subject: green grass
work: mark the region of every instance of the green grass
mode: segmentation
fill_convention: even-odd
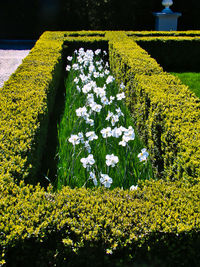
[[[92,167],[92,171],[96,174],[98,182],[97,186],[101,186],[99,179],[101,174],[108,174],[113,180],[111,187],[112,188],[118,187],[126,189],[133,185],[137,185],[139,180],[143,180],[153,178],[153,173],[150,161],[140,162],[138,156],[144,146],[135,130],[135,139],[128,142],[125,147],[118,145],[122,138],[123,137],[117,138],[111,136],[106,139],[102,137],[101,132],[102,129],[110,126],[112,129],[116,126],[118,127],[122,126],[126,128],[130,126],[134,127],[134,121],[128,109],[123,101],[117,101],[111,105],[105,106],[100,113],[95,113],[90,116],[95,121],[94,126],[86,124],[84,119],[76,116],[76,109],[85,105],[86,100],[86,96],[82,91],[78,92],[76,88],[77,84],[73,80],[80,75],[79,71],[71,70],[68,74],[66,81],[66,92],[65,107],[61,121],[58,127],[58,138],[59,142],[58,151],[58,161],[57,182],[56,186],[58,190],[63,186],[68,185],[72,187],[80,187],[84,186],[89,187],[94,187],[93,181],[90,179],[89,174],[90,170],[85,169],[80,160],[88,156],[88,151],[86,150],[81,142],[74,146],[69,141],[71,134],[75,135],[81,132],[84,133],[84,138],[87,131],[94,131],[98,136],[98,140],[94,140],[90,142],[91,148],[91,154],[94,154],[95,163]],[[120,108],[124,115],[120,117],[119,123],[112,127],[109,121],[105,120],[108,114],[108,111],[115,113],[116,107],[120,107]],[[105,159],[108,154],[113,154],[119,157],[119,163],[114,167],[108,167],[105,163]],[[107,85],[107,91],[106,96],[109,98],[119,93],[119,87],[116,82]],[[98,87],[103,87],[104,84],[107,77],[95,79]],[[94,100],[99,104],[101,104],[97,96]],[[84,84],[79,83],[81,89]]]
[[[175,76],[176,76],[181,80],[183,84],[187,85],[191,91],[195,93],[196,96],[200,98],[200,73],[191,72],[177,73],[173,73],[175,72],[171,73],[172,74]]]

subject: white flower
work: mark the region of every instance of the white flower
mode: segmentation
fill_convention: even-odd
[[[86,136],[90,142],[91,141],[98,139],[98,137],[95,133],[94,131],[91,131],[86,133]]]
[[[108,116],[107,114],[106,120],[110,120],[111,117],[112,119],[113,113],[109,111],[108,112]]]
[[[138,188],[137,184],[136,186],[132,185],[130,188],[130,191],[137,190]]]
[[[78,70],[79,69],[79,65],[77,64],[73,64],[72,67],[73,70]]]
[[[89,119],[87,116],[86,120],[86,124],[90,124],[88,125],[93,126],[94,124],[94,120],[93,119]]]
[[[81,90],[79,86],[77,84],[76,88],[78,92],[81,92]]]
[[[82,65],[84,61],[82,57],[80,56],[77,57],[77,61],[78,61],[80,65]]]
[[[101,65],[102,61],[100,60],[101,61],[96,61],[96,65],[99,66]]]
[[[119,158],[113,154],[109,155],[106,155],[106,165],[108,166],[115,167],[115,165],[119,162]]]
[[[89,67],[89,72],[91,73],[95,71],[95,67],[92,63]]]
[[[116,95],[117,96],[117,100],[121,100],[125,98],[125,93],[123,92]]]
[[[125,88],[125,84],[124,86],[123,81],[120,85],[120,89],[124,90]]]
[[[116,123],[117,122],[119,121],[119,116],[117,115],[113,115],[111,119],[111,123],[113,127]]]
[[[97,186],[97,181],[96,176],[94,172],[90,172],[90,177],[93,181],[94,185]]]
[[[87,102],[88,104],[92,104],[94,101],[94,95],[91,93],[87,95]]]
[[[76,77],[74,80],[75,83],[77,84],[79,82],[79,78]]]
[[[149,155],[149,154],[146,150],[146,148],[144,148],[140,151],[142,152],[138,154],[138,159],[139,157],[140,162],[145,161],[146,161]]]
[[[91,154],[91,147],[89,143],[89,141],[85,141],[84,146],[89,154],[90,152]]]
[[[110,99],[109,104],[113,104],[112,103],[115,98],[114,96],[110,96]]]
[[[122,130],[119,128],[115,127],[112,131],[112,135],[113,137],[118,138],[122,135]]]
[[[99,72],[93,72],[93,74],[94,78],[98,78],[100,76]]]
[[[112,83],[115,79],[112,75],[109,75],[106,80],[106,84]]]
[[[105,138],[109,137],[113,134],[112,133],[111,127],[106,127],[108,128],[105,128],[100,131],[104,139]]]
[[[126,131],[127,129],[125,127],[121,126],[119,127],[122,132]]]
[[[135,139],[135,135],[134,130],[132,127],[133,126],[129,126],[128,130],[127,128],[126,131],[124,133],[123,139],[127,142],[131,140],[134,140]]]
[[[113,181],[111,177],[110,177],[106,174],[101,174],[101,176],[100,180],[101,184],[103,184],[106,188],[110,188],[111,185]]]
[[[125,147],[127,143],[125,143],[127,142],[123,140],[119,142],[119,146],[120,145]]]
[[[79,76],[82,82],[84,83],[88,82],[88,77],[84,74],[80,74],[80,76]]]
[[[121,110],[120,107],[116,109],[117,114],[119,115],[117,116],[124,116],[124,115]]]
[[[66,67],[66,71],[70,71],[71,67],[72,66],[68,65]]]
[[[84,48],[79,48],[78,53],[80,55],[84,55],[85,53]],[[77,51],[77,50],[76,49],[76,51]]]
[[[81,143],[84,143],[84,139],[83,134],[84,133],[80,132],[78,134],[79,139]]]
[[[135,139],[135,135],[134,130],[131,125],[130,127],[129,125],[129,128],[127,129],[123,127],[122,128],[123,132],[124,130],[124,134],[122,138],[122,141],[119,142],[119,145],[123,146],[127,146],[126,145],[130,140],[134,140]]]
[[[101,96],[99,97],[104,97],[106,94],[105,89],[100,87],[96,87],[95,86],[94,91],[97,97]]]
[[[103,67],[102,65],[98,67],[99,72],[100,71],[104,68]]]
[[[83,86],[82,91],[85,95],[86,94],[89,93],[92,89],[92,88],[96,87],[96,82],[95,81],[92,81],[88,82],[88,83]],[[89,81],[89,79],[87,80]]]
[[[113,251],[110,249],[106,249],[106,254],[113,254]]]
[[[72,61],[73,57],[72,56],[68,56],[67,59],[68,61]]]
[[[91,87],[90,83],[86,84],[85,84],[82,89],[82,91],[85,95],[86,94],[91,91],[92,87]]]
[[[67,140],[74,145],[74,146],[80,143],[80,139],[78,135],[71,135],[71,137]]]
[[[89,154],[87,158],[83,158],[80,160],[83,165],[84,168],[88,168],[89,167],[95,163],[95,161],[92,154]]]
[[[103,107],[95,102],[91,103],[93,104],[90,104],[91,109],[96,112],[100,112],[102,108]]]
[[[102,96],[104,97],[101,97],[101,103],[104,105],[108,105],[109,103],[109,102],[106,96]]]
[[[108,75],[110,72],[107,68],[105,71],[105,75]]]
[[[101,53],[101,49],[97,49],[94,53],[96,54],[94,55],[99,55]]]
[[[87,111],[86,107],[81,107],[77,109],[76,110],[76,115],[79,117],[84,117],[88,115],[87,112]]]

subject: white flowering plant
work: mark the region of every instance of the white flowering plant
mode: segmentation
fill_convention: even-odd
[[[109,188],[113,188],[118,187],[126,189],[132,186],[137,186],[138,180],[150,179],[153,175],[148,153],[139,138],[133,127],[134,123],[130,113],[125,104],[125,84],[118,85],[109,68],[109,63],[103,58],[107,53],[98,48],[96,51],[80,49],[74,51],[74,56],[68,56],[66,70],[67,74],[66,85],[66,95],[65,108],[58,129],[58,158],[57,187],[60,188],[64,185],[68,185],[72,187],[94,187],[103,186]]]

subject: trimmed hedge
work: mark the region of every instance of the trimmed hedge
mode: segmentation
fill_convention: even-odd
[[[53,193],[50,189],[46,191],[40,187],[26,186],[21,183],[19,187],[12,183],[6,188],[1,186],[1,212],[5,215],[0,218],[1,238],[1,249],[3,249],[4,257],[9,266],[47,266],[80,266],[81,262],[85,266],[94,266],[94,258],[97,266],[117,266],[116,262],[120,259],[124,262],[139,262],[141,256],[145,263],[151,266],[157,261],[163,266],[173,266],[176,262],[194,266],[200,261],[199,248],[200,240],[198,235],[200,223],[199,213],[200,209],[199,200],[200,185],[193,186],[180,183],[165,182],[161,180],[157,182],[148,182],[140,186],[139,190],[133,192],[117,189],[111,191],[103,189],[93,190],[64,188],[58,193]],[[163,254],[172,258],[162,259]],[[111,250],[113,254],[106,254]]]
[[[37,42],[35,46],[16,71],[5,84],[0,91],[0,142],[0,155],[1,169],[0,167],[1,180],[9,176],[19,181],[29,176],[33,182],[36,174],[39,168],[44,146],[48,124],[48,118],[53,106],[55,94],[57,89],[61,74],[62,62],[62,41],[59,41],[55,34],[53,37],[57,40],[46,38],[47,34],[44,34],[42,38]]]
[[[0,91],[1,140],[0,199],[0,240],[1,264],[6,262],[8,266],[93,266],[95,260],[96,266],[130,266],[134,265],[163,266],[198,266],[200,261],[200,216],[199,149],[200,151],[199,138],[200,115],[199,101],[178,79],[164,72],[154,59],[123,32],[105,32],[105,36],[98,36],[98,32],[92,32],[92,36],[68,36],[72,33],[62,32],[45,32],[23,63]],[[111,191],[101,188],[94,190],[64,188],[57,193],[50,187],[46,190],[39,185],[35,186],[16,181],[25,179],[33,180],[40,158],[43,153],[44,143],[47,130],[49,113],[52,109],[58,80],[62,75],[62,55],[67,46],[76,41],[81,42],[99,43],[108,41],[110,64],[119,82],[125,82],[127,90],[127,102],[137,120],[137,127],[146,141],[152,157],[156,173],[164,178],[157,181],[148,181],[139,184],[138,190],[132,191],[117,189]]]
[[[164,74],[154,75],[150,77],[143,75],[136,75],[133,83],[130,84],[128,94],[130,98],[132,110],[136,120],[136,124],[140,133],[146,141],[149,149],[153,157],[153,161],[158,171],[158,175],[172,180],[177,179],[187,179],[194,183],[200,176],[200,152],[200,101],[191,91],[176,78],[172,75],[165,73]]]
[[[131,31],[127,32],[127,35],[130,36],[137,38],[138,37],[167,37],[171,36],[184,37],[196,37],[200,35],[200,31],[198,30],[190,30],[186,31]]]
[[[144,139],[151,151],[152,158],[158,177],[174,179],[179,179],[186,178],[193,181],[200,176],[199,161],[200,141],[200,107],[199,100],[185,85],[181,84],[180,80],[171,75],[164,73],[155,60],[151,59],[147,53],[145,52],[136,44],[132,45],[133,41],[123,34],[117,42],[110,42],[111,58],[111,66],[117,77],[120,82],[124,82],[127,86],[127,103],[130,107],[136,119],[136,125],[140,134]]]

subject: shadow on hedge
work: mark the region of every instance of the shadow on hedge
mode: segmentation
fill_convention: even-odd
[[[135,243],[128,247],[125,247],[115,251],[111,254],[106,254],[103,242],[93,243],[88,243],[76,253],[74,253],[71,247],[65,247],[62,241],[62,234],[59,232],[54,232],[54,234],[46,235],[42,243],[34,238],[18,242],[15,247],[9,249],[6,254],[6,266],[10,267],[20,267],[25,266],[34,267],[38,266],[42,267],[49,266],[59,266],[76,267],[81,266],[94,267],[106,266],[104,267],[121,266],[125,267],[134,266],[199,266],[200,260],[200,255],[199,251],[200,243],[200,234],[197,232],[183,233],[178,236],[175,234],[153,233],[141,244]]]

